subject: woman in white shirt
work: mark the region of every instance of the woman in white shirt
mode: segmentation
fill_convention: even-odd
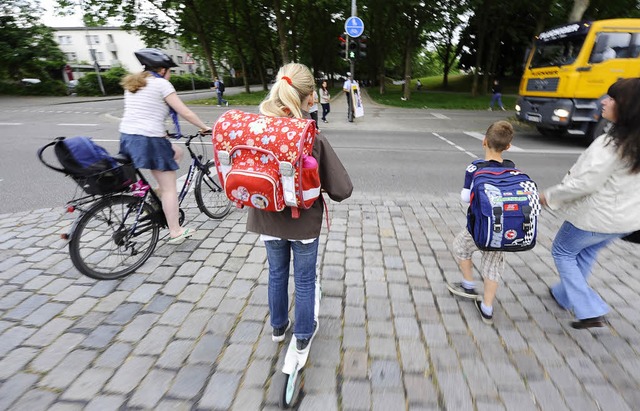
[[[120,143],[120,152],[131,157],[136,168],[150,169],[159,186],[163,210],[170,232],[169,244],[179,244],[192,235],[195,230],[181,227],[179,223],[179,211],[176,187],[176,171],[183,151],[169,141],[165,126],[165,120],[170,113],[179,132],[177,118],[178,114],[202,131],[211,129],[179,99],[174,87],[169,81],[171,67],[178,67],[169,56],[157,49],[145,48],[134,53],[145,69],[143,72],[126,76],[121,83],[125,90],[124,99],[124,113],[119,129],[121,134]]]
[[[608,96],[602,103],[602,117],[612,122],[613,126],[608,133],[597,137],[571,168],[560,184],[543,191],[540,198],[542,204],[552,209],[563,209],[567,214],[567,218],[557,234],[552,247],[552,253],[561,282],[550,288],[551,296],[560,306],[573,312],[577,320],[571,323],[572,328],[580,329],[605,326],[607,322],[604,316],[608,313],[609,307],[589,285],[588,280],[599,251],[612,241],[640,228],[640,114],[640,78],[632,78],[617,81],[608,89]]]

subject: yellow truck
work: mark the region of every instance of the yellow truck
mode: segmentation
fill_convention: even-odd
[[[577,22],[557,27],[540,33],[535,39],[534,44],[526,59],[525,68],[519,87],[519,98],[516,105],[516,114],[519,120],[535,125],[542,135],[551,136],[573,135],[586,137],[589,141],[601,134],[607,125],[606,120],[601,118],[601,101],[605,98],[609,86],[620,78],[640,77],[640,19],[611,19],[609,20]]]

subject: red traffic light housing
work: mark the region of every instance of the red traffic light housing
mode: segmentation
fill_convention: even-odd
[[[367,43],[368,39],[367,36],[362,36],[357,39],[358,58],[366,58],[367,54],[366,50],[367,48]]]
[[[346,33],[342,34],[344,35],[338,36],[338,42],[339,40],[338,47],[338,55],[343,59],[348,59],[347,41],[347,37]]]

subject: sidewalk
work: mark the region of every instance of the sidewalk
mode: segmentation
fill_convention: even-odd
[[[460,278],[449,247],[454,235],[466,221],[458,196],[385,198],[358,194],[342,204],[330,204],[331,231],[323,230],[320,243],[320,269],[323,291],[318,338],[314,341],[306,369],[300,410],[624,410],[637,409],[640,402],[639,312],[638,247],[618,241],[601,254],[592,283],[611,306],[611,328],[580,332],[569,327],[571,315],[559,309],[548,295],[547,286],[557,280],[549,249],[561,220],[545,211],[538,245],[533,251],[508,255],[504,283],[498,291],[494,327],[482,323],[472,303],[451,297],[444,284]],[[119,409],[190,410],[230,409],[237,410],[276,409],[282,382],[280,369],[287,343],[272,343],[268,318],[266,255],[257,235],[245,232],[246,211],[237,210],[222,221],[209,220],[191,203],[186,208],[189,225],[198,229],[197,237],[177,246],[160,245],[150,260],[136,273],[120,281],[98,282],[78,274],[71,264],[65,242],[58,237],[73,221],[61,208],[0,215],[0,410],[115,410]]]

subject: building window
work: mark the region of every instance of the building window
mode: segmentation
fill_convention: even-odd
[[[87,43],[87,44],[91,45],[100,44],[99,36],[97,35],[86,35]]]
[[[72,44],[71,37],[72,36],[66,35],[59,35],[58,38],[58,43],[61,45],[68,45]]]
[[[112,34],[108,34],[108,42],[110,43],[114,43],[114,39]]]
[[[102,52],[97,52],[96,55],[96,59],[99,61],[104,61],[104,53]]]
[[[178,63],[181,64],[183,63],[183,58],[182,56],[178,56],[177,59],[178,59]]]
[[[74,52],[67,52],[66,54],[65,52],[67,62],[77,62],[77,54]]]

